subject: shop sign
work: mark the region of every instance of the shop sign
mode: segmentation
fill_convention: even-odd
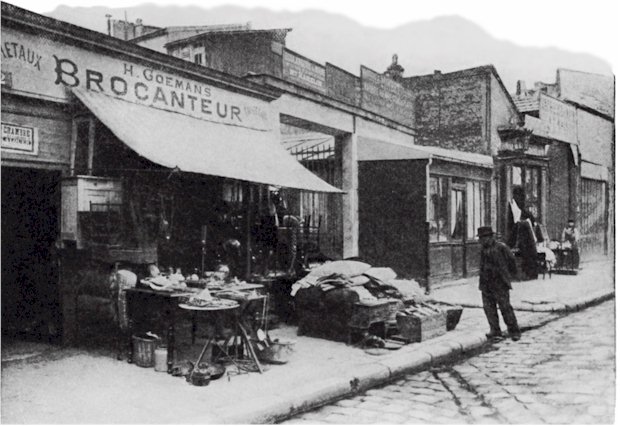
[[[328,96],[335,98],[356,106],[359,106],[360,100],[360,82],[358,77],[331,64],[327,63],[325,67],[327,91]]]
[[[14,125],[15,124],[1,123],[1,133],[2,137],[1,144],[2,151],[7,151],[25,154],[34,155],[38,155],[38,143],[37,130],[36,128]]]
[[[102,93],[127,101],[183,114],[209,121],[259,130],[272,130],[277,122],[277,116],[269,103],[262,100],[219,88],[177,75],[145,63],[125,60],[7,28],[2,28],[2,41],[0,45],[2,53],[2,74],[12,74],[12,86],[14,90],[58,100],[73,100],[70,88],[77,87]]]
[[[284,79],[297,83],[315,90],[321,93],[325,93],[325,67],[290,51],[284,49],[282,58],[283,60],[283,75]]]
[[[362,108],[366,109],[405,125],[409,126],[413,126],[414,112],[414,96],[411,91],[389,77],[383,75],[375,72],[368,68],[361,66],[361,98]]]

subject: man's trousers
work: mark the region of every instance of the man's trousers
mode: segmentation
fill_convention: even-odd
[[[490,328],[492,334],[500,335],[501,331],[498,313],[498,307],[507,326],[508,331],[511,335],[520,334],[520,331],[514,311],[510,303],[510,290],[505,288],[489,290],[491,289],[482,290],[482,299],[484,311],[488,321]]]

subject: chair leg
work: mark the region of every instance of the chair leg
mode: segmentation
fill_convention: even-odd
[[[76,343],[80,335],[79,334],[79,293],[77,293],[74,299],[74,339]]]

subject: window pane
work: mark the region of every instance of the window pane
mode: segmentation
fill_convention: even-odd
[[[515,185],[522,185],[522,170],[520,167],[514,166],[512,168],[512,184]]]
[[[481,209],[480,207],[482,217],[481,222],[481,226],[487,226],[491,225],[490,220],[490,186],[488,182],[484,182],[480,184],[480,197]]]
[[[473,202],[474,206],[473,211],[474,209],[474,233],[470,234],[470,238],[474,238],[475,234],[475,230],[482,226],[482,219],[483,213],[481,201],[481,184],[478,182],[474,182],[474,198]]]
[[[468,182],[466,187],[467,189],[467,195],[466,199],[467,203],[467,238],[472,238],[475,234],[475,217],[476,215],[474,199],[474,182]]]
[[[447,178],[439,177],[431,177],[429,183],[429,192],[430,196],[429,211],[429,237],[430,241],[446,241],[448,236],[448,208],[447,189],[448,183]]]
[[[464,229],[463,216],[464,211],[463,210],[463,192],[458,190],[452,190],[451,203],[451,238],[457,240],[463,238]]]

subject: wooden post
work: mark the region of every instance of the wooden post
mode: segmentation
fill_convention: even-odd
[[[251,188],[249,182],[245,182],[243,188],[243,203],[245,204],[246,218],[246,245],[245,243],[246,264],[245,279],[249,281],[252,267],[251,240],[252,242],[251,227],[252,223],[251,194]]]

